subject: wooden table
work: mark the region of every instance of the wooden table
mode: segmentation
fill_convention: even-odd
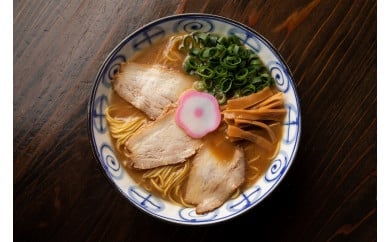
[[[377,216],[376,195],[377,174],[376,131],[376,86],[376,1],[306,0],[289,1],[285,0],[265,1],[186,0],[102,1],[83,0],[57,1],[36,0],[26,1],[15,0],[14,5],[14,196],[14,241],[226,241],[237,235],[248,234],[259,237],[263,241],[376,241]],[[271,196],[249,212],[235,219],[218,225],[197,227],[180,226],[163,222],[145,214],[133,206],[117,192],[104,175],[93,155],[87,132],[87,104],[97,71],[110,51],[126,36],[143,25],[159,17],[186,12],[202,12],[220,15],[242,22],[265,36],[280,52],[290,67],[295,79],[302,110],[302,135],[297,157],[284,180]]]

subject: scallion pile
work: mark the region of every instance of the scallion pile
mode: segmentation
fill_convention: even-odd
[[[228,99],[252,94],[261,90],[265,87],[274,85],[274,81],[269,72],[257,55],[252,50],[248,49],[242,44],[237,36],[233,35],[226,37],[208,33],[195,32],[185,36],[179,46],[180,52],[187,55],[183,66],[185,71],[189,74],[199,76],[198,80],[194,84],[194,88],[199,91],[207,92],[214,95],[220,104],[225,104]]]

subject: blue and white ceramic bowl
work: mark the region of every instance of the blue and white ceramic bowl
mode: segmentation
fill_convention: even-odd
[[[281,181],[290,167],[297,151],[301,128],[301,117],[298,97],[292,76],[285,62],[273,46],[263,37],[250,28],[242,24],[223,17],[204,14],[183,14],[162,18],[148,24],[132,33],[119,43],[109,55],[98,72],[93,88],[89,104],[89,114],[88,118],[90,139],[96,158],[103,168],[105,173],[115,186],[131,203],[144,212],[160,219],[175,223],[191,225],[211,224],[231,219],[249,210],[258,204],[272,192]],[[104,113],[105,109],[110,102],[111,84],[114,74],[118,71],[120,63],[129,59],[138,52],[164,37],[173,33],[183,33],[192,31],[212,32],[224,35],[236,35],[248,47],[255,51],[268,67],[276,82],[277,87],[284,93],[287,114],[284,123],[284,134],[279,153],[265,174],[252,186],[235,199],[229,200],[219,208],[214,211],[204,215],[196,215],[194,208],[186,208],[168,202],[152,195],[136,184],[126,172],[114,151],[114,146],[111,141]]]

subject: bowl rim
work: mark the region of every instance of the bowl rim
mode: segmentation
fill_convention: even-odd
[[[262,35],[250,27],[238,21],[219,15],[204,13],[184,13],[180,14],[173,14],[158,18],[139,27],[126,36],[113,48],[102,62],[94,79],[91,93],[88,100],[87,111],[87,131],[94,158],[99,165],[101,171],[109,182],[114,186],[116,191],[120,193],[123,198],[133,206],[144,213],[167,223],[194,226],[211,225],[229,221],[251,210],[258,205],[265,199],[268,198],[285,178],[295,159],[297,154],[300,142],[302,125],[302,119],[299,96],[298,95],[294,77],[286,61],[275,47]],[[143,208],[132,202],[124,192],[118,186],[103,167],[95,141],[95,136],[93,130],[93,105],[95,100],[99,79],[112,58],[121,48],[124,45],[140,32],[149,27],[168,20],[179,19],[183,17],[189,17],[200,18],[205,17],[232,24],[237,26],[249,32],[263,41],[274,55],[278,57],[284,66],[286,72],[291,80],[291,87],[295,96],[297,112],[297,118],[299,118],[299,125],[297,126],[296,141],[289,160],[290,164],[286,168],[282,176],[264,195],[248,208],[243,209],[238,212],[231,215],[220,218],[221,219],[196,222],[190,222],[180,221],[167,217],[161,216]]]

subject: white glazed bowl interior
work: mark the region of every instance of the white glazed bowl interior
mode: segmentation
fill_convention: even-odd
[[[260,202],[272,192],[283,178],[290,167],[297,151],[300,136],[301,122],[299,102],[296,90],[290,71],[282,58],[271,44],[263,37],[245,25],[219,16],[203,14],[185,14],[166,17],[150,23],[139,29],[124,39],[109,55],[100,69],[96,78],[89,104],[89,114],[88,121],[90,138],[96,158],[103,168],[105,173],[119,191],[135,206],[148,214],[170,222],[189,225],[210,224],[230,219],[250,209]],[[111,141],[104,111],[110,102],[111,86],[111,81],[118,70],[121,62],[131,59],[134,54],[148,47],[153,43],[170,34],[177,33],[193,32],[194,31],[211,32],[223,35],[237,35],[245,45],[257,53],[269,69],[276,82],[278,89],[284,93],[285,103],[287,113],[284,123],[284,131],[280,151],[266,172],[253,186],[246,190],[239,197],[227,201],[219,208],[214,211],[204,215],[197,215],[194,208],[186,208],[171,203],[154,196],[136,184],[127,173],[115,154],[113,145]]]

